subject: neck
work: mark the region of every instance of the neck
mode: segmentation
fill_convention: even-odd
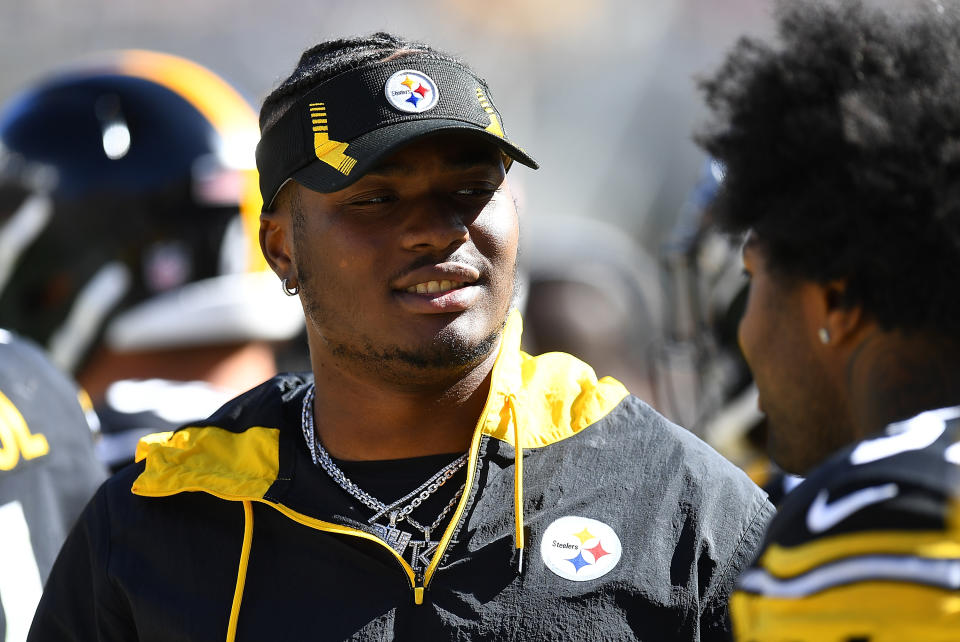
[[[449,380],[401,388],[367,377],[359,376],[346,367],[314,361],[316,388],[314,407],[315,424],[318,437],[332,457],[349,460],[367,460],[398,459],[437,454],[465,452],[469,447],[473,433],[486,401],[490,385],[490,375],[498,352],[495,348],[477,365]]]
[[[948,341],[933,341],[917,334],[905,335],[898,332],[878,332],[876,336],[866,341],[864,346],[853,355],[848,376],[851,404],[851,419],[859,439],[881,429],[889,423],[909,418],[923,411],[960,404],[960,352]]]

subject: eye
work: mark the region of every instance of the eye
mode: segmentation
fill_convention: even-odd
[[[369,193],[358,195],[348,201],[344,204],[350,207],[356,207],[360,208],[371,207],[390,203],[396,200],[395,196],[391,194],[381,193]]]
[[[485,186],[474,186],[470,187],[464,187],[455,191],[456,196],[471,197],[476,197],[491,198],[499,191],[499,187]]]

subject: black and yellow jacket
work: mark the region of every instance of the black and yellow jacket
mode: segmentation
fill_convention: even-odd
[[[487,401],[471,442],[466,488],[433,558],[422,577],[377,537],[349,525],[354,502],[312,462],[301,433],[301,403],[311,378],[284,374],[230,402],[206,422],[140,445],[143,460],[106,482],[65,545],[41,601],[30,640],[154,640],[158,641],[279,640],[714,640],[729,638],[726,604],[734,580],[753,555],[772,510],[762,493],[746,476],[689,433],[671,424],[609,377],[598,381],[590,367],[563,353],[531,357],[519,351],[520,321],[515,314],[505,330]]]

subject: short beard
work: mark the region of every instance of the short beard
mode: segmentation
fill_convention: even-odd
[[[385,374],[389,371],[408,376],[411,368],[425,372],[435,370],[461,370],[475,366],[482,362],[496,346],[505,325],[505,320],[482,340],[472,344],[465,341],[461,337],[443,332],[429,345],[417,350],[412,350],[395,347],[376,349],[368,342],[361,348],[341,343],[329,344],[332,352],[335,356],[353,361],[378,370]]]

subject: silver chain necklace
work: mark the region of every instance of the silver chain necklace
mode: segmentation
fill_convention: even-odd
[[[429,564],[431,555],[439,543],[430,539],[432,532],[436,531],[447,515],[457,504],[465,489],[465,481],[429,527],[422,526],[410,514],[467,464],[467,454],[462,455],[444,467],[415,489],[391,504],[387,504],[369,494],[348,478],[334,462],[316,435],[313,414],[313,402],[315,395],[315,385],[311,384],[303,400],[302,413],[302,429],[314,464],[320,466],[344,491],[375,512],[368,520],[370,530],[402,556],[407,546],[411,545],[411,566],[417,571]],[[413,541],[410,533],[399,529],[396,525],[405,520],[412,527],[423,532],[423,541]],[[385,515],[388,519],[388,525],[375,523]]]

